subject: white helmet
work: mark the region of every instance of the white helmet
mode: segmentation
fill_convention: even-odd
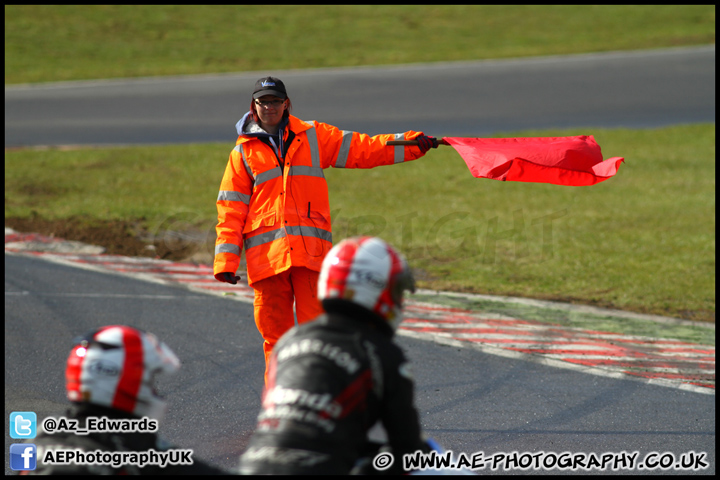
[[[76,341],[67,360],[66,379],[67,398],[73,402],[88,403],[112,408],[127,412],[139,417],[147,416],[161,421],[166,409],[166,402],[156,394],[154,382],[157,373],[174,373],[180,368],[180,361],[167,345],[160,341],[152,334],[128,326],[114,325],[101,328]]]
[[[318,297],[326,308],[330,300],[340,300],[354,303],[368,309],[383,318],[395,332],[402,319],[403,290],[415,291],[414,280],[404,257],[384,241],[376,237],[355,237],[342,241],[331,249],[323,261],[318,284]]]

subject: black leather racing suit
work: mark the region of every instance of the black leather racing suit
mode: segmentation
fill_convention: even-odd
[[[268,381],[256,430],[240,462],[240,474],[348,474],[357,460],[365,455],[368,446],[367,432],[379,419],[387,432],[388,443],[395,460],[391,468],[380,473],[396,473],[401,471],[402,454],[428,450],[421,437],[418,415],[414,405],[414,388],[403,352],[392,340],[393,332],[387,323],[368,310],[343,301],[324,301],[326,313],[313,321],[299,325],[288,331],[274,347],[269,367]]]
[[[35,470],[21,471],[20,474],[33,475],[182,475],[186,474],[209,475],[218,475],[231,473],[212,466],[190,455],[193,465],[146,465],[142,468],[138,465],[133,465],[140,457],[133,456],[132,452],[139,453],[153,451],[167,454],[167,461],[186,462],[188,455],[182,456],[179,450],[192,450],[170,445],[154,432],[136,432],[132,433],[112,432],[80,434],[65,432],[50,435],[43,431],[34,439],[26,441],[37,446],[37,465]],[[138,418],[129,414],[112,409],[88,404],[80,404],[71,408],[63,415],[66,419],[78,421],[77,428],[86,428],[88,417],[115,419],[129,419]],[[82,461],[95,464],[49,464],[42,461],[58,462],[60,450],[69,451],[78,450],[92,455],[102,452],[103,457],[87,456]],[[124,460],[130,461],[122,466],[118,463]],[[158,455],[154,462],[162,463]],[[127,454],[123,460],[119,454]],[[168,450],[175,450],[171,456]]]

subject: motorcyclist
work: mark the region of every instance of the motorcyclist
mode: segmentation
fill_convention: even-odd
[[[404,257],[385,242],[377,237],[356,237],[339,242],[322,262],[317,293],[325,312],[313,321],[295,326],[281,338],[272,354],[256,430],[240,462],[240,474],[349,474],[358,461],[369,454],[368,431],[379,422],[387,435],[387,446],[395,459],[393,465],[381,473],[401,473],[402,454],[430,450],[422,438],[418,414],[414,406],[414,386],[404,354],[393,341],[393,335],[400,322],[404,290],[414,291],[414,282]]]
[[[35,470],[25,470],[20,474],[62,474],[69,475],[92,474],[112,475],[141,474],[153,475],[164,474],[229,474],[188,454],[188,450],[171,445],[157,434],[157,429],[165,414],[166,402],[156,393],[154,384],[158,375],[175,373],[180,368],[180,362],[171,349],[152,334],[129,326],[112,325],[100,328],[75,341],[68,358],[66,369],[66,393],[72,404],[63,417],[71,422],[76,421],[79,429],[89,428],[88,419],[96,417],[95,425],[100,425],[103,418],[107,419],[105,425],[118,420],[115,424],[121,431],[90,432],[81,434],[70,432],[59,432],[51,434],[41,431],[36,438],[26,441],[37,446],[37,461]],[[86,464],[74,463],[45,463],[46,458],[57,462],[59,451],[83,451]],[[148,455],[150,451],[158,453],[153,459],[157,464],[141,464],[138,460],[142,454]],[[160,454],[165,454],[165,462]],[[123,459],[118,453],[125,454]]]

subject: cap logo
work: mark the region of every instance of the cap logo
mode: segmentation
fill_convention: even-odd
[[[260,84],[264,87],[273,86],[277,85],[273,82],[269,81],[264,81]]]

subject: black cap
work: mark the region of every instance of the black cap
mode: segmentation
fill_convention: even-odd
[[[265,95],[273,95],[282,98],[288,98],[284,84],[280,79],[273,77],[265,77],[260,79],[256,82],[254,91],[253,92],[253,99],[256,99]]]

